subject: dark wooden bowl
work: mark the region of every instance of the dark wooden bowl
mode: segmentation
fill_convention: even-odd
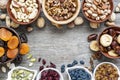
[[[17,21],[17,20],[14,16],[11,11],[10,6],[12,0],[9,0],[7,4],[7,12],[10,17],[15,23],[23,25],[27,25],[32,23],[39,17],[41,8],[41,4],[40,4],[39,0],[36,0],[38,5],[38,12],[35,18],[31,20],[31,21],[27,23],[28,22],[21,22]]]
[[[102,45],[100,43],[100,38],[102,35],[104,31],[111,29],[113,29],[117,31],[120,31],[120,27],[114,26],[107,28],[103,30],[100,34],[98,38],[98,43],[101,53],[105,56],[109,58],[114,59],[120,58],[120,56],[115,57],[111,56],[106,52],[103,51],[104,47],[102,47]],[[101,46],[101,47],[100,48],[100,46]]]
[[[5,62],[0,62],[0,66],[1,65],[11,62],[16,58],[20,51],[20,47],[21,43],[20,36],[19,35],[14,29],[6,27],[0,27],[0,29],[3,28],[4,28],[8,30],[14,34],[14,35],[18,37],[19,42],[18,49],[18,53],[14,59],[9,59]]]
[[[86,16],[84,10],[83,11],[85,0],[83,0],[82,5],[82,12],[86,19],[90,21],[90,22],[99,23],[103,22],[110,18],[111,15],[113,11],[114,5],[113,4],[113,0],[108,0],[110,3],[111,6],[110,10],[111,8],[111,13],[108,15],[107,16],[105,19],[101,20],[95,20],[90,18]]]

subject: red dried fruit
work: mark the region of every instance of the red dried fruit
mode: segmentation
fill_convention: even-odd
[[[46,64],[46,60],[44,58],[42,61],[43,66],[44,65]]]
[[[41,60],[41,58],[39,58],[38,61],[39,63]]]
[[[56,68],[56,65],[54,63],[50,62],[50,67],[55,68]]]
[[[40,66],[39,71],[43,70],[44,68],[44,66]]]

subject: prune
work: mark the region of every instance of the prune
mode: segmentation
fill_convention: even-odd
[[[3,47],[0,47],[0,57],[2,57],[5,53],[5,51]]]
[[[0,31],[0,37],[3,41],[7,41],[12,37],[12,33],[6,29],[5,28],[1,28]]]
[[[29,45],[26,43],[22,43],[20,49],[20,54],[23,55],[27,54],[30,50]]]
[[[16,57],[18,53],[18,48],[14,49],[10,50],[12,49],[8,49],[7,53],[7,57],[12,59]]]
[[[14,49],[18,47],[19,41],[17,37],[16,36],[12,36],[8,42],[7,45],[9,49]]]
[[[21,35],[20,33],[20,39],[22,43],[27,43],[28,42],[28,38],[27,38],[26,34],[22,33]]]
[[[88,41],[96,40],[98,36],[97,34],[92,34],[88,36]]]

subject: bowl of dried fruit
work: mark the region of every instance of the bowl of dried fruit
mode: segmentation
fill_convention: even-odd
[[[43,0],[42,4],[42,8],[45,15],[50,21],[57,24],[62,24],[60,25],[65,24],[72,22],[78,15],[80,11],[81,3],[80,5],[80,0],[49,0],[51,1],[47,0]]]
[[[39,72],[37,76],[36,80],[64,80],[62,75],[60,71],[54,68],[45,68]]]
[[[24,67],[19,66],[14,68],[8,72],[8,79],[6,80],[35,80],[35,75],[36,77],[37,71],[35,70],[31,70]]]
[[[39,0],[9,0],[7,4],[7,10],[8,14],[10,17],[14,22],[22,25],[26,25],[31,23],[35,21],[38,17],[40,13],[41,8],[40,5]]]
[[[114,64],[110,62],[103,62],[99,64],[98,64],[95,69],[93,73],[93,76],[95,80],[120,80],[120,72],[117,66]]]
[[[107,28],[104,30],[102,32],[99,36],[98,41],[99,48],[102,54],[107,57],[110,58],[114,59],[119,58],[120,58],[120,27],[111,27]]]
[[[69,80],[78,80],[76,79],[81,80],[93,80],[92,75],[92,74],[87,68],[80,66],[75,66],[73,67],[67,68],[66,71],[68,75]]]
[[[10,28],[6,27],[0,27],[0,64],[4,64],[10,62],[14,60],[18,54],[20,49],[20,45],[21,43],[20,38],[17,32],[14,30]]]
[[[100,23],[105,21],[111,16],[113,9],[113,0],[84,0],[82,4],[82,12],[87,20],[92,21],[90,22]]]

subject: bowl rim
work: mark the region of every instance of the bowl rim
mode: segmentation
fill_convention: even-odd
[[[97,21],[99,20],[94,20],[90,18],[87,17],[84,12],[83,8],[85,1],[86,0],[83,0],[82,5],[82,12],[84,16],[88,21],[96,23],[101,23],[105,21],[110,18],[111,15],[113,11],[114,7],[113,0],[111,0],[112,4],[109,4],[113,7],[110,8],[112,8],[111,11],[111,12],[105,19],[101,20]]]
[[[105,57],[113,59],[117,59],[120,58],[120,56],[114,57],[107,54],[109,53],[105,54],[106,53],[102,51],[100,47],[101,46],[100,42],[100,38],[104,31],[110,29],[119,28],[120,30],[120,27],[114,25],[114,26],[109,27],[104,29],[105,30],[101,30],[103,31],[99,34],[98,38],[97,42],[98,40],[98,44],[100,51]]]
[[[57,21],[52,18],[47,12],[45,8],[45,4],[46,0],[43,0],[42,5],[42,9],[44,14],[47,18],[48,20],[54,23],[62,25],[65,24],[67,24],[73,21],[79,14],[81,7],[81,2],[82,1],[78,0],[77,1],[78,6],[76,11],[74,15],[70,18],[66,20],[62,21]]]
[[[36,21],[40,14],[41,10],[41,5],[39,0],[36,0],[38,5],[38,12],[36,16],[36,17],[29,22],[21,22],[17,21],[15,17],[13,15],[11,11],[10,6],[12,0],[8,0],[6,7],[7,11],[9,16],[12,20],[14,22],[21,25],[27,25],[33,23],[35,21]]]
[[[34,75],[32,80],[34,80],[37,74],[37,71],[32,69],[29,69],[25,67],[20,66],[16,66],[18,67],[15,67],[8,72],[8,76],[7,80],[11,80],[11,76],[14,70],[21,69],[27,70],[35,73],[34,74]]]
[[[104,64],[109,64],[116,68],[118,72],[119,78],[118,76],[118,80],[120,79],[120,72],[118,68],[114,63],[110,62],[103,62],[101,63],[100,63],[96,66],[94,70],[93,75],[94,80],[95,80],[95,75],[96,71],[98,68],[100,66]]]
[[[41,73],[46,70],[53,70],[57,72],[60,76],[60,80],[64,80],[62,73],[57,69],[53,68],[44,68],[43,70],[39,71],[39,73],[37,75],[36,80],[40,80],[41,76]]]
[[[70,67],[66,68],[66,70],[69,80],[71,80],[70,74],[69,74],[68,70],[79,68],[79,69],[83,69],[89,74],[90,74],[92,79],[90,80],[94,80],[91,72],[86,68],[82,66],[72,66],[74,67]]]
[[[8,30],[17,36],[18,40],[19,40],[18,51],[18,52],[15,58],[14,58],[2,63],[1,61],[0,64],[1,65],[11,62],[16,58],[20,51],[20,47],[21,43],[20,37],[17,31],[16,31],[12,28],[10,28],[5,26],[3,27],[4,26],[0,27],[0,29],[3,28],[7,29]]]

